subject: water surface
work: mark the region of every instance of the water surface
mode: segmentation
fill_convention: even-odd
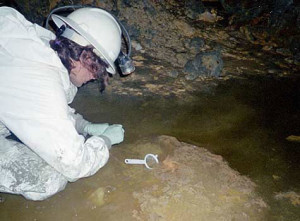
[[[300,220],[299,206],[294,205],[288,200],[274,200],[275,193],[291,191],[300,192],[300,167],[298,161],[300,154],[300,143],[286,141],[286,137],[290,135],[300,135],[300,92],[299,88],[300,80],[296,78],[284,78],[279,80],[271,77],[251,77],[247,79],[233,79],[220,83],[217,87],[206,92],[188,95],[186,100],[173,97],[164,98],[156,97],[135,97],[107,94],[91,96],[83,90],[79,92],[72,106],[90,121],[95,122],[119,123],[123,125],[126,131],[124,143],[115,146],[112,156],[107,166],[100,171],[93,177],[80,180],[67,186],[66,190],[43,202],[30,202],[21,197],[5,194],[0,195],[5,198],[5,202],[0,204],[0,220],[52,220],[56,218],[60,220],[112,220],[111,211],[118,211],[120,220],[132,220],[131,214],[125,212],[135,207],[134,202],[130,199],[125,205],[123,200],[118,199],[130,198],[130,193],[135,187],[134,183],[129,185],[118,179],[118,167],[122,167],[121,158],[124,150],[119,149],[145,137],[164,134],[173,136],[182,141],[204,147],[213,153],[223,156],[232,168],[249,177],[257,184],[257,191],[270,206],[269,220]],[[94,192],[99,187],[104,188],[97,194],[110,193],[117,189],[118,195],[111,195],[111,207],[102,207],[85,200],[86,196]],[[104,180],[100,177],[111,173],[112,180]]]

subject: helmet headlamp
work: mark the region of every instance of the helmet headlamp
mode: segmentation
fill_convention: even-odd
[[[135,69],[132,59],[130,58],[131,50],[131,41],[128,33],[126,29],[122,24],[115,16],[103,9],[98,7],[93,6],[77,5],[70,5],[68,6],[64,6],[53,9],[47,17],[45,24],[45,28],[49,29],[49,18],[50,20],[52,14],[56,12],[67,11],[65,10],[70,10],[70,9],[74,11],[77,9],[84,8],[98,8],[105,11],[107,13],[112,16],[115,21],[119,25],[119,29],[123,37],[127,49],[127,53],[125,53],[121,50],[118,56],[118,53],[114,54],[116,55],[110,54],[117,51],[104,50],[103,46],[106,44],[102,45],[102,46],[92,39],[89,39],[92,45],[96,45],[97,43],[97,49],[103,49],[99,51],[101,55],[102,52],[102,57],[104,57],[109,64],[113,65],[115,59],[115,64],[116,62],[119,67],[120,72],[121,71],[122,75],[128,75],[132,73]],[[63,33],[68,31],[68,28],[58,27],[58,34],[60,35],[67,36],[71,36],[70,31],[67,33]],[[77,30],[75,32],[74,30],[72,36],[71,40],[73,40],[75,34]],[[113,67],[113,69],[114,70],[112,73],[116,72]],[[59,26],[62,24],[55,24]],[[77,29],[81,28],[77,26]],[[114,57],[113,59],[112,61],[112,57]],[[70,19],[69,22],[71,22]],[[76,25],[75,23],[74,26]]]

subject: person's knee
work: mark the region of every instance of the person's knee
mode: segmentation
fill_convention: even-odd
[[[29,149],[24,145],[19,143],[14,145],[7,151],[3,152],[0,156],[0,192],[12,193],[13,194],[23,195],[26,199],[35,200],[42,200],[48,198],[58,192],[64,189],[67,183],[67,179]]]
[[[66,185],[68,181],[62,176],[56,177],[58,176],[54,176],[47,182],[42,185],[44,185],[43,187],[44,191],[40,192],[30,191],[28,191],[21,193],[26,199],[30,200],[39,201],[44,200],[51,197],[52,196],[65,189]]]

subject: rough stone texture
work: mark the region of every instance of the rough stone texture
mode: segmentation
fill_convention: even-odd
[[[248,178],[231,169],[224,160],[220,156],[212,154],[205,149],[185,143],[179,142],[176,138],[167,136],[160,136],[155,141],[150,144],[144,143],[139,146],[143,152],[143,146],[153,146],[149,149],[160,153],[160,164],[152,170],[157,182],[145,180],[144,182],[150,184],[140,190],[135,191],[133,194],[134,199],[138,202],[139,206],[138,210],[133,211],[133,216],[138,220],[195,220],[263,220],[268,206],[255,192],[255,184]]]
[[[253,1],[245,0],[239,1],[225,0],[221,0],[222,5],[228,15],[230,16],[229,21],[230,25],[241,27],[248,29],[251,36],[248,40],[255,44],[271,44],[272,42],[289,48],[295,52],[293,52],[295,56],[299,53],[299,47],[294,47],[292,42],[299,41],[299,26],[300,6],[299,1],[287,0],[271,0]]]
[[[210,52],[204,52],[197,54],[195,58],[193,60],[189,60],[186,64],[183,70],[187,73],[186,78],[188,80],[193,80],[197,78],[199,76],[208,76],[219,77],[222,69],[223,67],[223,61],[220,55],[220,51],[214,51]]]
[[[297,16],[298,5],[294,2],[290,4],[286,1],[275,1],[280,5],[284,5],[283,17],[290,15],[289,20],[283,19],[285,24],[292,24],[293,29],[284,29],[282,33],[291,35],[282,39],[289,44],[283,44],[278,37],[281,32],[277,31],[271,31],[270,14],[267,13],[271,6],[271,1],[265,0],[260,3],[256,1],[219,1],[200,1],[195,5],[192,0],[187,1],[121,0],[114,1],[106,0],[101,1],[83,0],[75,0],[73,4],[82,3],[101,7],[111,12],[118,17],[127,29],[133,41],[133,49],[132,53],[136,69],[135,73],[127,77],[119,78],[115,76],[107,90],[108,93],[114,93],[138,96],[154,95],[187,97],[186,95],[202,89],[202,85],[214,87],[217,83],[234,77],[239,78],[248,75],[271,75],[277,77],[286,77],[298,74],[300,57],[298,35],[295,28],[299,26]],[[12,5],[20,10],[30,20],[42,24],[42,19],[53,8],[71,3],[66,0],[34,1],[15,0]],[[202,55],[211,53],[211,51],[219,51],[219,56],[210,56],[209,71],[203,71],[202,59],[197,59]],[[96,84],[89,84],[88,89],[92,92],[98,89]],[[191,66],[192,61],[200,65]],[[280,11],[280,6],[275,9]],[[287,13],[292,10],[292,14]]]
[[[290,192],[282,192],[278,193],[273,197],[277,200],[288,199],[292,205],[297,206],[299,207],[300,205],[300,194],[293,191],[288,191]]]

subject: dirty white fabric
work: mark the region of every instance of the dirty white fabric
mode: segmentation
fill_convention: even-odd
[[[3,136],[0,136],[0,191],[9,193],[20,194],[24,196],[25,198],[33,200],[43,200],[64,189],[67,183],[67,179],[61,174],[39,157],[26,146],[18,142],[7,139]],[[0,124],[0,133],[5,131],[4,126]]]
[[[93,136],[86,140],[80,133],[88,122],[74,112],[68,105],[73,99],[77,91],[76,87],[70,82],[68,73],[56,53],[49,47],[49,40],[55,38],[54,34],[47,30],[26,20],[20,13],[10,7],[0,7],[0,123],[1,139],[0,144],[1,148],[0,167],[0,191],[23,194],[20,189],[28,189],[32,187],[31,192],[38,192],[28,197],[32,199],[44,199],[46,195],[50,195],[63,188],[66,182],[59,174],[62,174],[67,181],[74,181],[80,178],[92,175],[105,165],[109,157],[108,147],[103,138],[97,136]],[[4,138],[9,134],[8,130],[14,133],[26,146],[19,145]],[[29,182],[17,187],[15,183],[22,183],[24,176],[32,176],[38,176],[36,184]],[[56,179],[62,181],[59,187],[49,190],[47,186]],[[23,175],[18,179],[12,174],[2,172],[11,170],[17,175],[21,171]],[[42,167],[32,171],[30,170],[41,163]],[[17,168],[30,168],[19,171],[14,167],[17,161]],[[39,191],[40,186],[45,193]],[[52,173],[55,169],[58,174]],[[23,158],[28,160],[21,162]]]

